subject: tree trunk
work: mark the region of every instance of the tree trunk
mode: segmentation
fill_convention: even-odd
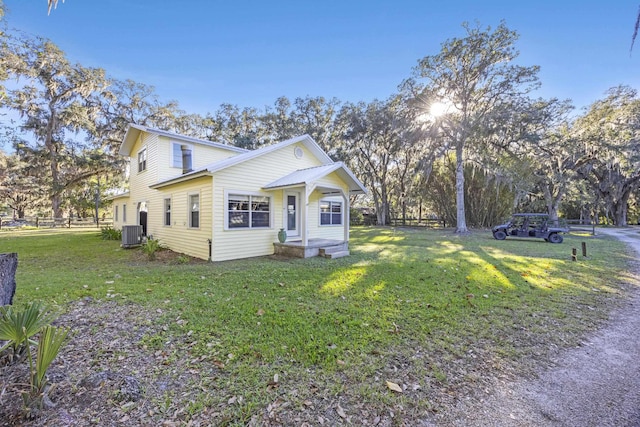
[[[464,184],[465,180],[464,176],[463,159],[463,143],[458,143],[456,147],[456,224],[456,233],[467,233],[468,229],[466,223],[464,191]]]
[[[613,222],[615,226],[623,227],[628,225],[627,222],[627,204],[628,196],[624,197],[616,203],[612,205],[612,210]]]
[[[627,226],[627,221],[628,201],[633,187],[629,185],[624,188],[622,193],[616,202],[611,204],[611,208],[613,219],[614,225],[622,227]]]
[[[53,215],[54,218],[61,218],[63,214],[62,205],[61,195],[59,194],[54,194],[51,198],[52,207]]]
[[[95,197],[95,201],[94,205],[95,211],[95,219],[96,225],[99,229],[100,224],[99,223],[99,217],[100,197],[100,178],[98,175],[97,179],[97,183]]]
[[[0,254],[0,306],[8,305],[12,304],[16,288],[15,276],[18,264],[18,253],[8,253],[6,254]]]

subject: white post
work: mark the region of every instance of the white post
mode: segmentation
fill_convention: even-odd
[[[304,200],[302,201],[301,220],[300,229],[302,245],[305,247],[308,246],[308,223],[307,225],[308,217],[308,213],[309,195],[314,191],[315,186],[309,187],[305,185],[303,193]]]

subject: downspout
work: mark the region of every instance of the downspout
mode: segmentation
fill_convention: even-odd
[[[212,239],[207,239],[208,243],[208,261],[211,262],[212,260]]]

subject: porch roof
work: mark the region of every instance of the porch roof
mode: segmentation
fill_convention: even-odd
[[[319,166],[295,171],[276,180],[264,186],[263,189],[268,190],[272,190],[311,184],[318,180],[323,178],[331,173],[336,172],[347,185],[351,194],[365,194],[367,191],[364,186],[342,162],[335,162],[328,164]]]
[[[112,200],[120,198],[129,197],[130,193],[129,191],[127,191],[120,193],[111,195],[105,198],[105,200]]]

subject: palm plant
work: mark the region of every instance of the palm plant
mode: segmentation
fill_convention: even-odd
[[[22,310],[16,309],[12,306],[4,306],[0,307],[0,341],[7,341],[0,349],[1,352],[9,348],[13,350],[12,357],[14,358],[22,356],[29,345],[37,343],[30,338],[36,334],[44,327],[52,322],[55,317],[46,310],[43,304],[39,302],[32,302],[24,307]]]
[[[34,367],[30,349],[28,349],[31,379],[30,380],[30,391],[23,393],[23,397],[26,409],[34,406],[38,409],[42,408],[44,398],[47,384],[46,373],[50,365],[57,355],[68,334],[67,329],[47,325],[41,330],[36,359]]]
[[[26,410],[29,411],[34,408],[41,409],[46,395],[46,372],[58,353],[68,334],[68,329],[56,327],[49,325],[55,318],[45,307],[42,303],[33,302],[18,310],[12,306],[0,306],[0,341],[7,341],[0,349],[0,353],[8,349],[12,350],[11,359],[14,363],[26,354],[29,364],[30,378],[30,389],[22,394]],[[37,346],[36,358],[34,362],[31,348],[32,344]],[[31,338],[39,333],[39,341]]]

